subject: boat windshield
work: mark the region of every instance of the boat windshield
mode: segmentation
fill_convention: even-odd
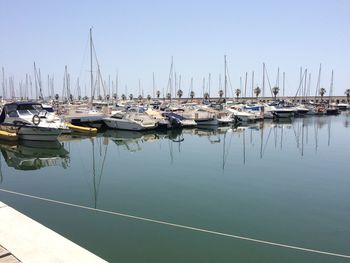
[[[22,115],[37,114],[42,110],[43,110],[42,106],[38,104],[24,104],[22,105],[18,105],[18,109],[17,107],[18,112]]]
[[[27,110],[18,110],[18,113],[21,115],[32,115],[30,114],[32,113]]]

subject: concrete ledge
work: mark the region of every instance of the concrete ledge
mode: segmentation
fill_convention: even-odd
[[[54,263],[75,262],[82,262],[86,263],[91,262],[97,263],[107,262],[92,253],[44,226],[3,203],[0,201],[0,244],[21,261],[25,263],[33,263],[50,262]]]

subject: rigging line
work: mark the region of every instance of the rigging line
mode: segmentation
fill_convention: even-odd
[[[266,66],[265,65],[265,69],[264,67],[266,75],[270,90],[271,95],[273,95],[272,90],[272,89],[269,78]]]
[[[89,43],[89,36],[88,36],[85,46],[84,50],[83,57],[81,65],[79,74],[79,78],[83,77],[82,76],[83,67],[85,60],[87,56],[87,50]]]
[[[73,207],[79,208],[102,213],[119,216],[136,220],[154,223],[173,227],[178,228],[200,232],[214,235],[226,237],[258,243],[262,244],[291,249],[307,252],[337,257],[348,259],[350,259],[350,255],[341,254],[313,249],[295,246],[279,243],[258,239],[251,238],[237,235],[229,234],[221,232],[210,230],[193,227],[184,225],[177,224],[164,221],[147,218],[116,212],[95,208],[74,204],[61,201],[44,198],[27,194],[17,192],[0,188],[0,191],[6,193],[17,195],[34,199],[58,204]]]
[[[226,66],[227,70],[227,75],[229,82],[231,88],[232,96],[234,96],[234,91],[232,86],[230,77],[229,70],[228,66]]]

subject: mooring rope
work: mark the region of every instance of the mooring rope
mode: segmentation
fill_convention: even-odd
[[[168,222],[164,221],[147,218],[116,212],[95,208],[74,204],[56,200],[26,194],[4,189],[0,188],[0,191],[3,192],[30,198],[62,205],[79,208],[102,213],[119,216],[136,220],[149,222],[178,228],[200,232],[220,236],[227,237],[235,239],[243,240],[263,244],[279,247],[297,250],[307,252],[320,254],[325,255],[350,259],[350,255],[341,254],[302,247],[295,246],[263,240],[257,239],[236,235],[204,229],[183,225]]]

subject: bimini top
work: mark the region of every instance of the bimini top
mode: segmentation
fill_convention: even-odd
[[[4,107],[6,106],[17,105],[15,106],[30,105],[40,105],[40,106],[43,104],[36,102],[24,101],[20,101],[18,102],[13,102],[5,104]]]
[[[2,123],[5,121],[6,115],[7,114],[9,114],[13,112],[24,110],[31,110],[38,111],[43,109],[42,106],[42,104],[35,102],[22,101],[20,102],[16,102],[8,103],[3,106],[2,111],[0,117],[0,123]]]

